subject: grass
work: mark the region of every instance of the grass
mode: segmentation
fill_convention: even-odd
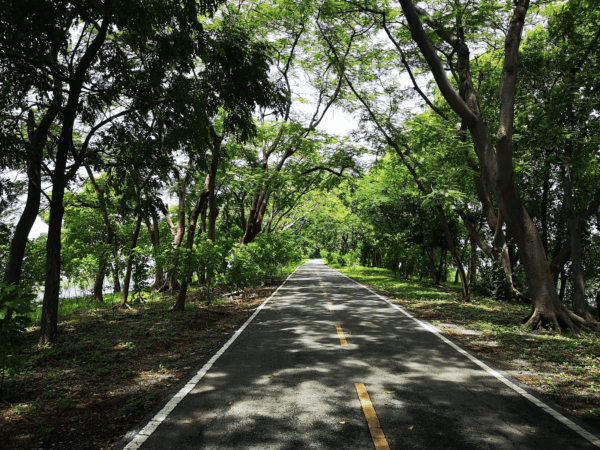
[[[110,308],[120,300],[120,294],[104,296],[104,303],[99,304],[84,298],[62,299],[59,314],[59,338],[57,344],[37,346],[37,325],[25,332],[21,354],[27,357],[27,363],[21,372],[5,379],[0,402],[0,446],[15,450],[36,448],[109,449],[196,366],[237,329],[284,278],[260,286],[247,288],[236,298],[215,298],[208,307],[199,288],[189,289],[186,312],[171,312],[176,297],[146,292],[128,311]],[[282,275],[287,276],[297,265],[286,267]]]
[[[568,413],[600,427],[600,337],[598,332],[586,331],[578,337],[571,334],[561,335],[548,331],[532,331],[522,326],[520,322],[532,309],[529,305],[474,296],[469,303],[461,301],[459,287],[448,284],[440,288],[427,283],[410,280],[394,279],[390,270],[356,266],[351,268],[329,265],[346,275],[381,292],[418,317],[425,319],[485,359],[490,361],[536,391],[550,397]]]

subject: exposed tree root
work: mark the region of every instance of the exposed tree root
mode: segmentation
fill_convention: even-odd
[[[125,303],[121,302],[121,303],[115,305],[110,308],[113,309],[126,309],[130,310],[134,309],[126,302]]]
[[[585,318],[579,316],[562,305],[557,311],[543,312],[534,308],[530,314],[526,318],[521,321],[523,325],[533,330],[538,330],[544,328],[548,328],[550,324],[553,324],[557,333],[564,334],[570,329],[577,337],[582,331],[582,326],[597,330],[598,328],[597,324]]]
[[[524,295],[512,285],[510,287],[510,293],[511,299],[517,301],[521,301],[525,303],[530,304],[532,303],[532,300]]]

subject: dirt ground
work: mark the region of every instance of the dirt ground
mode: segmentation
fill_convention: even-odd
[[[28,359],[25,372],[16,377],[5,380],[0,405],[0,448],[13,450],[48,449],[111,449],[127,431],[170,392],[189,371],[200,364],[216,348],[233,333],[272,292],[276,286],[267,286],[257,289],[248,289],[237,297],[209,307],[191,297],[185,312],[171,312],[172,301],[158,300],[143,303],[133,309],[121,311],[108,308],[85,313],[59,324],[60,336],[58,344],[41,348],[34,345],[37,335],[35,328],[28,331],[24,351]]]

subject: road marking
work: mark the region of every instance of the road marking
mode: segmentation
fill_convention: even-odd
[[[373,441],[376,450],[390,450],[390,448],[383,432],[379,421],[369,395],[365,386],[363,383],[354,383],[355,387],[370,431]]]
[[[457,351],[465,356],[481,368],[513,390],[521,395],[556,419],[563,424],[581,436],[597,447],[600,447],[600,439],[587,431],[527,392],[490,367],[486,364],[473,356],[443,336],[441,331],[428,323],[415,317],[393,301],[379,294],[363,284],[339,272],[343,276],[372,293],[409,318],[413,320],[423,328],[436,336]]]
[[[335,324],[336,328],[341,345],[342,346],[348,346],[346,339],[341,326],[337,324],[336,325]]]
[[[327,303],[328,308],[330,312],[334,312],[333,305],[332,303]]]
[[[201,369],[194,377],[192,377],[180,391],[172,397],[170,401],[149,421],[144,428],[134,435],[130,442],[124,448],[124,450],[138,450],[142,445],[175,408],[182,399],[191,392],[196,385],[206,374],[214,364],[248,326],[253,321],[256,316],[287,282],[294,273],[299,269],[299,265],[286,279],[255,311],[252,315],[233,335],[220,349]]]

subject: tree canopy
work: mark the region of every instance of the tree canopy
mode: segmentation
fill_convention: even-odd
[[[131,290],[178,291],[175,310],[184,310],[190,284],[234,291],[275,273],[282,264],[305,257],[326,256],[342,263],[389,267],[396,274],[438,284],[454,274],[465,302],[475,293],[532,304],[531,314],[523,320],[530,328],[550,327],[563,333],[597,325],[590,308],[599,294],[599,140],[600,2],[593,0],[531,4],[528,0],[463,2],[258,0],[244,1],[96,1],[4,0],[0,7],[0,237],[0,259],[4,283],[34,286],[44,291],[40,344],[55,342],[62,279],[93,287],[93,298],[101,303],[107,284],[122,292],[121,308],[129,307]],[[322,125],[333,111],[342,111],[356,122],[353,131],[345,137]],[[49,225],[47,236],[27,238],[37,216]]]

